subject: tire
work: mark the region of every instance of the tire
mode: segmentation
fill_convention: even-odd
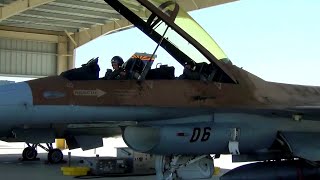
[[[36,149],[33,147],[26,147],[23,151],[22,156],[24,160],[34,160],[36,159],[38,154]]]
[[[63,154],[61,150],[59,149],[51,149],[53,150],[49,150],[48,157],[48,161],[53,164],[61,163],[63,160]]]

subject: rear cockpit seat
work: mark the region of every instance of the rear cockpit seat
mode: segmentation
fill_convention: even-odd
[[[137,79],[142,72],[145,65],[143,61],[141,59],[137,58],[131,58],[123,64],[123,68],[124,68],[127,74],[128,79]]]
[[[151,69],[149,71],[146,77],[147,80],[156,79],[175,79],[175,73],[174,75],[175,68],[172,66],[164,65],[160,65],[160,67],[159,68]]]

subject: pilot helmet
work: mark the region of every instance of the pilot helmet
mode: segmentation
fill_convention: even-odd
[[[184,66],[189,65],[190,65],[190,67],[193,71],[196,67],[196,63],[193,61],[187,61],[189,62],[185,62]]]
[[[115,56],[111,59],[111,63],[116,63],[120,66],[122,66],[124,62],[122,58],[119,56]]]

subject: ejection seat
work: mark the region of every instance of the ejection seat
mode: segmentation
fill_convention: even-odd
[[[130,58],[130,59],[126,61],[123,65],[123,67],[125,70],[127,74],[127,78],[130,79],[138,79],[138,78],[141,74],[143,70],[143,69],[145,66],[145,64],[141,59],[137,58]]]
[[[72,69],[61,73],[60,76],[67,78],[69,80],[95,80],[99,79],[99,74],[100,68],[98,64],[98,56],[97,58],[93,58],[89,60],[86,64],[84,64],[79,68]]]
[[[150,69],[147,75],[146,74],[146,78],[147,80],[158,79],[156,80],[165,79],[170,80],[175,79],[175,75],[174,74],[175,68],[172,66],[164,65],[160,65],[160,66],[154,69]]]
[[[204,62],[200,63],[197,63],[196,66],[195,72],[198,72],[199,74],[199,76],[200,80],[205,81],[212,81],[214,78],[216,74],[217,70],[215,67],[210,64],[208,64]]]

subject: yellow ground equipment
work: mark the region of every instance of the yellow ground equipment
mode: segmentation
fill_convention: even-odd
[[[90,169],[91,168],[85,167],[61,167],[61,171],[63,172],[63,175],[70,176],[82,176],[87,175]]]
[[[55,141],[56,145],[56,149],[57,148],[61,150],[63,150],[68,149],[65,139],[56,139]]]

